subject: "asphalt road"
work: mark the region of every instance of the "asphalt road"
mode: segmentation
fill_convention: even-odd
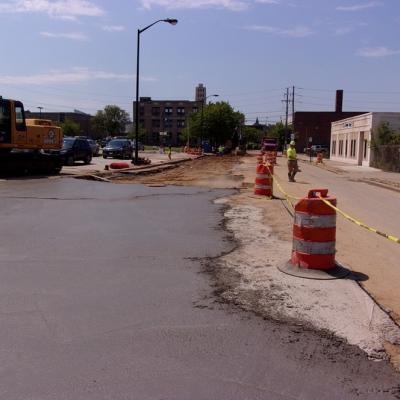
[[[115,185],[64,178],[9,181],[0,183],[0,398],[9,400],[168,399],[253,399],[283,400],[304,399],[400,399],[400,380],[387,363],[370,361],[357,349],[338,342],[326,335],[305,331],[298,327],[275,324],[221,303],[213,292],[213,277],[203,272],[199,258],[214,257],[234,247],[221,226],[221,206],[213,204],[212,199],[227,195],[227,191],[211,191],[204,188],[176,187],[150,188],[138,185]]]

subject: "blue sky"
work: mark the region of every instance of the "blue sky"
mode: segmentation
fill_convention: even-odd
[[[136,56],[136,32],[156,20],[171,17],[180,20],[176,26],[160,23],[141,34],[141,80],[140,95],[160,99],[194,99],[195,86],[201,82],[207,86],[207,94],[219,94],[219,99],[227,101],[236,109],[245,113],[249,124],[255,120],[274,122],[284,116],[283,94],[286,87],[296,86],[295,110],[333,110],[335,89],[344,89],[344,110],[387,111],[400,111],[400,1],[394,0],[103,0],[0,0],[1,65],[0,70],[0,96],[21,99],[28,109],[35,110],[40,106],[49,111],[70,111],[77,109],[93,114],[108,104],[116,104],[131,113],[135,90]]]

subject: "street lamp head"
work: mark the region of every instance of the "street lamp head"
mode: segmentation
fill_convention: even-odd
[[[179,20],[175,19],[168,18],[162,21],[167,22],[172,25],[175,25],[179,22],[177,21]]]

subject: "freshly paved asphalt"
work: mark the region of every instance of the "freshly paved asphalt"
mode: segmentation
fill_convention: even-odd
[[[290,326],[276,324],[217,302],[212,292],[212,277],[201,272],[200,258],[231,250],[233,245],[220,227],[221,209],[211,201],[228,193],[200,188],[177,187],[151,188],[138,185],[114,185],[65,178],[9,181],[0,182],[0,399],[14,400],[189,399],[266,399],[270,400],[311,399],[400,399],[400,380],[387,363],[370,361],[358,350],[325,336]]]

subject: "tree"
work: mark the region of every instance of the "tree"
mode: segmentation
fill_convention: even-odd
[[[373,135],[373,137],[371,143],[372,147],[377,147],[383,145],[400,144],[400,133],[391,128],[389,122],[383,122],[378,126],[376,135]]]
[[[93,118],[91,122],[93,131],[100,137],[111,136],[117,136],[125,133],[125,129],[126,125],[130,122],[129,115],[126,111],[115,105],[107,105],[103,110],[99,110]]]
[[[287,139],[293,131],[292,126],[288,126],[287,131],[286,130],[285,125],[281,122],[277,122],[276,124],[272,125],[269,126],[268,131],[268,137],[275,138],[278,140],[278,147],[282,149],[287,141]]]
[[[192,142],[195,138],[197,142],[201,137],[205,140],[209,140],[213,145],[224,144],[228,140],[232,139],[235,133],[235,129],[239,126],[244,118],[243,114],[234,111],[232,107],[227,102],[218,102],[203,106],[203,111],[200,110],[196,113],[191,115],[188,122],[188,127],[183,131],[182,138],[186,141],[189,137]]]
[[[146,134],[146,130],[142,127],[144,126],[139,125],[138,135],[139,139],[139,141],[144,141]],[[135,125],[132,125],[132,126],[129,131],[127,137],[132,140],[135,139],[136,133],[135,129]]]
[[[60,125],[61,129],[62,127],[63,135],[68,136],[74,136],[79,135],[80,131],[80,125],[72,120],[67,118],[64,123],[61,123]]]
[[[262,137],[264,136],[264,133],[258,129],[252,126],[245,126],[244,129],[243,135],[249,149],[250,148],[259,148],[261,144]]]

